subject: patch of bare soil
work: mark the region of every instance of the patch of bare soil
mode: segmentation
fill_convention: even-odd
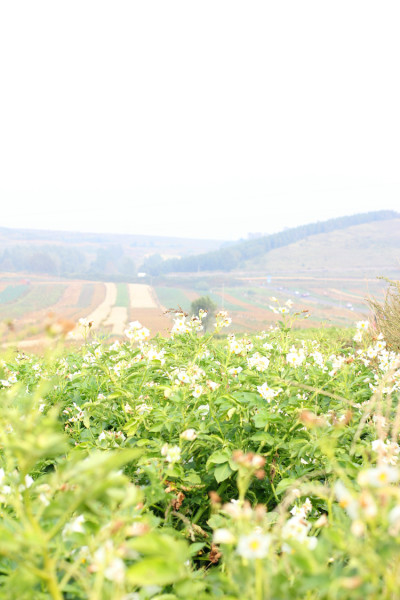
[[[144,284],[128,284],[129,295],[130,299],[130,304],[131,308],[158,308],[158,304],[156,298],[156,296],[151,286]]]
[[[150,330],[152,337],[158,333],[164,337],[169,337],[172,324],[171,318],[163,312],[162,308],[156,307],[158,308],[130,308],[129,315],[129,321],[138,321]]]

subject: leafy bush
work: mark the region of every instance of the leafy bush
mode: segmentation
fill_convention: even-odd
[[[282,315],[279,328],[255,336],[199,337],[200,319],[177,316],[172,338],[146,341],[147,331],[136,322],[127,330],[128,342],[109,345],[90,337],[89,327],[83,322],[86,341],[80,351],[40,359],[22,354],[3,359],[0,369],[0,503],[0,597],[5,599],[128,600],[222,599],[227,600],[396,598],[400,582],[400,495],[398,461],[400,357],[386,349],[384,340],[368,335],[368,322],[359,322],[354,343],[343,348],[335,339],[297,340],[290,327],[293,319],[287,305],[273,308]],[[217,332],[230,323],[225,313],[217,314]]]

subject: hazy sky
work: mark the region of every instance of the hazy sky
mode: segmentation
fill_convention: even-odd
[[[400,1],[360,0],[238,0],[160,0],[0,0],[0,189],[2,226],[140,233],[231,239],[246,236],[248,232],[269,232],[302,223],[369,210],[400,209]]]

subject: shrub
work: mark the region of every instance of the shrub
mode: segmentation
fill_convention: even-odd
[[[373,298],[369,300],[369,304],[374,314],[377,327],[384,337],[389,347],[396,351],[400,351],[400,281],[396,281],[388,280],[389,284],[383,304]]]

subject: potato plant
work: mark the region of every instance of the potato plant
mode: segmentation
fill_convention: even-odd
[[[135,321],[129,325],[124,343],[91,338],[89,325],[82,321],[86,341],[77,352],[57,351],[43,358],[21,354],[5,356],[1,364],[0,459],[0,597],[5,599],[106,600],[169,600],[190,599],[259,600],[375,598],[396,599],[400,582],[400,496],[398,460],[400,360],[397,354],[388,350],[382,336],[372,337],[367,321],[358,322],[352,345],[326,338],[298,340],[292,326],[295,317],[289,304],[281,305],[273,298],[273,310],[282,316],[277,328],[251,336],[222,335],[231,321],[225,312],[217,314],[214,334],[201,335],[203,313],[189,319],[177,313],[170,339],[150,338],[148,330]]]

